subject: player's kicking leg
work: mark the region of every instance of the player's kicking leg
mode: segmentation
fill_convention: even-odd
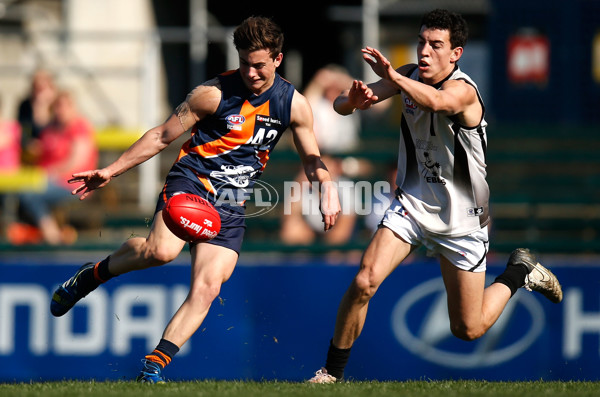
[[[116,251],[105,259],[95,264],[91,263],[86,263],[69,279],[56,289],[53,295],[50,307],[52,315],[59,317],[65,314],[80,300],[86,296],[101,284],[116,276],[132,271],[165,264],[176,258],[186,243],[170,232],[164,222],[160,212],[154,219],[148,238],[138,237],[129,239]]]
[[[100,284],[94,278],[94,268],[99,264],[86,263],[69,279],[57,288],[53,295],[50,307],[52,315],[59,317],[65,314],[81,299],[86,296]]]

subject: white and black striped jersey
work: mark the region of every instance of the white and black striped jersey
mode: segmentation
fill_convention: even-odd
[[[489,221],[489,189],[486,179],[486,150],[487,140],[486,133],[485,108],[480,94],[475,83],[456,66],[455,70],[443,81],[433,87],[439,89],[447,79],[462,79],[475,88],[483,109],[482,118],[479,125],[472,127],[462,126],[453,117],[422,110],[413,103],[410,98],[402,93],[403,107],[397,177],[398,195],[400,202],[411,215],[425,230],[436,234],[455,237],[469,234],[485,226]],[[418,80],[418,71],[416,67],[409,75],[410,79]]]

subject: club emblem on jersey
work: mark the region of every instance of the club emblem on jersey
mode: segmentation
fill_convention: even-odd
[[[241,130],[242,126],[242,125],[245,121],[245,117],[243,115],[237,114],[233,114],[226,117],[227,127],[229,129],[237,130]]]
[[[224,182],[240,188],[248,186],[250,179],[257,172],[250,166],[246,166],[240,165],[236,166],[232,165],[222,165],[221,167],[222,171],[213,171],[210,173],[210,177],[216,180]]]
[[[242,124],[245,122],[245,118],[243,115],[237,114],[231,114],[233,115],[228,115],[226,118],[227,123],[233,125],[237,125]]]
[[[417,107],[412,101],[410,98],[405,96],[404,98],[405,108],[407,113],[410,114],[414,115],[414,111],[418,108]]]
[[[428,183],[439,183],[445,185],[446,181],[441,178],[442,170],[440,163],[435,161],[428,152],[422,152],[425,159],[422,163],[424,167],[422,170],[422,174],[425,178]]]

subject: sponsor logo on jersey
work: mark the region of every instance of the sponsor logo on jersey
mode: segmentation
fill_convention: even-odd
[[[438,150],[438,146],[429,140],[417,139],[415,141],[415,147],[418,149],[430,151],[436,151]]]
[[[438,184],[446,185],[446,181],[439,177],[427,177],[425,178],[427,183],[433,184],[437,183]]]
[[[482,207],[473,207],[471,208],[467,208],[467,215],[472,217],[479,216],[483,215],[484,211],[484,208]]]
[[[392,211],[399,215],[403,217],[405,217],[408,215],[408,211],[400,204],[392,208]]]
[[[259,123],[264,123],[265,126],[270,126],[273,124],[280,125],[282,124],[280,120],[272,118],[273,117],[262,115],[256,115],[256,121]]]

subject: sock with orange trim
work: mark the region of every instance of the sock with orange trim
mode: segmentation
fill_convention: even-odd
[[[105,282],[114,277],[108,270],[109,256],[103,260],[97,263],[94,268],[84,272],[83,271],[79,277],[78,284],[82,290],[86,295],[95,289],[101,284]]]
[[[110,256],[97,263],[94,268],[94,279],[98,281],[99,283],[103,283],[116,276],[109,272],[108,267]]]
[[[156,363],[163,368],[170,363],[174,356],[179,350],[179,347],[173,343],[165,339],[161,339],[159,343],[153,352],[145,356],[145,359]]]

